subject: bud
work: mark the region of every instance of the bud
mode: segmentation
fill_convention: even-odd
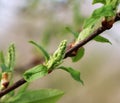
[[[102,26],[106,29],[110,29],[113,25],[114,22],[114,18],[113,18],[109,20],[105,18],[104,18],[102,22]]]
[[[46,64],[47,68],[51,70],[52,69],[53,69],[61,63],[63,58],[64,58],[66,48],[67,42],[66,40],[63,40],[60,44],[57,50],[54,52],[53,56],[50,57],[50,59]]]
[[[7,72],[3,72],[2,75],[1,81],[0,85],[1,85],[0,89],[2,90],[8,87],[9,83],[9,79],[8,74]]]

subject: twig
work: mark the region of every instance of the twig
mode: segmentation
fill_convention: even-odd
[[[27,82],[28,81],[23,80],[25,79],[23,78],[21,79],[16,82],[11,86],[10,86],[7,88],[1,91],[0,92],[0,97],[1,97],[13,90]]]
[[[70,49],[65,53],[65,57],[63,58],[66,58],[70,56],[72,52],[78,50],[78,48],[82,47],[84,45],[94,38],[95,37],[104,31],[105,31],[105,28],[103,27],[99,27],[96,31],[92,32],[94,33],[88,36],[88,37],[81,41],[73,47]]]
[[[87,44],[87,43],[98,35],[105,31],[106,30],[110,29],[112,26],[110,28],[109,26],[109,22],[108,25],[105,25],[109,27],[101,26],[102,27],[100,27],[96,30],[90,35],[88,37],[81,41],[76,45],[70,49],[65,53],[65,57],[63,58],[66,58],[70,56],[72,52],[77,50],[84,45]],[[116,15],[114,20],[112,24],[113,25],[113,23],[120,20],[120,13],[119,11]]]
[[[70,49],[65,53],[65,57],[63,58],[65,58],[69,57],[72,52],[75,51],[87,43],[98,35],[106,30],[111,28],[112,27],[108,28],[107,28],[103,26],[101,27],[100,27],[96,30],[90,35],[88,37],[81,41],[76,45]],[[2,91],[0,91],[0,97],[1,97],[13,90],[27,82],[26,79],[25,81],[23,77],[22,79],[21,79],[16,82],[11,86],[10,86]],[[113,23],[120,20],[120,12],[116,14],[115,18]]]

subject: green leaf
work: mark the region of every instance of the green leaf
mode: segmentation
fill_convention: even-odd
[[[83,28],[85,29],[93,25],[93,27],[98,20],[98,18],[91,17],[87,19],[86,20],[84,23]]]
[[[99,3],[106,4],[106,0],[93,0],[92,4]]]
[[[95,10],[94,11],[92,14],[92,16],[85,21],[83,28],[87,28],[92,26],[96,26],[97,23],[98,25],[99,26],[103,17],[111,17],[115,15],[115,13],[114,13],[112,5],[106,5],[104,6],[103,6]],[[99,22],[100,22],[100,23],[99,24]]]
[[[115,8],[119,5],[120,1],[120,0],[93,0],[92,4],[99,3],[101,3],[105,5],[112,5],[113,7],[113,8],[117,9]]]
[[[38,65],[26,71],[23,75],[24,79],[29,82],[30,82],[34,80],[42,77],[48,74],[48,71],[46,66],[42,65]]]
[[[20,94],[21,94],[26,91],[30,83],[28,82],[22,85],[17,93]]]
[[[15,63],[15,48],[14,44],[11,44],[9,47],[8,54],[8,58],[6,59],[8,59],[7,63],[7,67],[8,67],[10,71],[13,71]]]
[[[71,33],[72,33],[75,38],[77,38],[79,34],[78,32],[75,32],[68,27],[66,27],[67,30]]]
[[[110,17],[115,15],[115,13],[114,13],[112,5],[104,5],[106,6],[102,6],[102,7],[95,10],[94,11],[92,15],[92,17],[96,18],[105,17]]]
[[[85,49],[82,47],[77,51],[77,55],[73,57],[71,57],[73,62],[77,62],[78,61],[84,56]]]
[[[44,58],[45,56],[45,58],[47,62],[50,58],[50,56],[44,48],[35,42],[33,41],[28,41],[35,46],[40,50],[41,50],[41,53],[42,51]]]
[[[109,5],[113,5],[111,6],[115,9],[113,10],[116,10],[118,5],[119,5],[120,1],[120,0],[106,0],[106,4]]]
[[[7,67],[5,63],[5,59],[4,55],[2,51],[0,51],[0,66],[2,70],[2,72],[9,72],[10,71],[8,67]]]
[[[80,77],[80,72],[70,67],[66,67],[62,66],[58,68],[66,71],[71,74],[72,78],[77,81],[83,84],[84,84]]]
[[[14,98],[10,101],[8,102],[11,103],[56,103],[58,100],[59,99],[63,96],[64,92],[59,90],[47,89],[43,89],[41,90],[27,91],[22,93],[22,95],[18,95],[20,94],[16,95],[16,97],[12,97]]]
[[[98,42],[99,42],[112,44],[107,38],[100,36],[98,36],[93,39]]]
[[[3,51],[0,51],[0,64],[5,64],[5,60],[4,56]]]
[[[11,71],[5,64],[1,64],[1,66],[0,66],[2,70],[2,72],[10,72]]]
[[[78,43],[82,40],[83,40],[88,36],[89,36],[92,31],[93,31],[91,27],[86,27],[88,28],[83,29],[80,33],[75,43],[77,44]]]

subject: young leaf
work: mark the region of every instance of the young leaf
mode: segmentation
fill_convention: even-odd
[[[80,33],[78,37],[75,42],[76,44],[80,42],[82,40],[84,40],[88,35],[89,37],[89,34],[93,31],[91,27],[86,27],[88,28],[83,29]]]
[[[5,60],[4,56],[3,51],[0,51],[0,64],[5,64]]]
[[[98,42],[99,42],[112,44],[107,38],[100,36],[98,36],[93,39]]]
[[[112,5],[106,5],[104,6],[103,6],[93,11],[92,16],[85,21],[83,28],[87,28],[91,26],[96,26],[96,24],[100,24],[103,17],[111,17],[115,15],[115,13],[114,13]],[[100,23],[98,23],[99,20]]]
[[[22,93],[22,95],[18,94],[14,97],[12,97],[14,98],[10,100],[9,103],[56,103],[58,100],[59,99],[63,96],[64,92],[59,90],[45,89],[43,89],[41,90],[27,91]]]
[[[49,61],[45,64],[49,70],[52,70],[62,63],[65,53],[67,42],[66,40],[63,40],[58,47],[58,49],[54,52]]]
[[[11,72],[12,71],[13,71],[15,63],[15,48],[14,44],[11,44],[9,47],[8,53],[8,57],[7,66]]]
[[[66,27],[67,30],[71,33],[72,33],[75,38],[77,38],[79,34],[78,32],[75,32],[68,27]]]
[[[106,4],[109,5],[113,5],[111,6],[115,9],[113,10],[116,10],[118,5],[119,5],[120,1],[120,0],[106,0]]]
[[[2,51],[0,51],[0,66],[2,70],[2,72],[6,72],[11,71],[9,69],[5,64],[5,60],[4,55]]]
[[[11,71],[5,64],[1,64],[1,66],[0,66],[2,70],[2,72],[10,72]]]
[[[40,50],[41,50],[41,53],[42,51],[44,58],[45,56],[45,58],[47,62],[50,58],[50,56],[44,48],[35,42],[33,41],[28,41],[35,46]]]
[[[104,5],[106,6],[102,6],[102,7],[95,10],[94,11],[92,15],[92,17],[96,18],[105,17],[110,17],[115,15],[115,13],[114,13],[112,5]]]
[[[77,55],[73,57],[71,57],[73,62],[77,62],[78,61],[84,56],[85,49],[82,47],[77,51]]]
[[[38,65],[26,71],[23,75],[24,79],[28,82],[30,82],[34,80],[42,77],[48,74],[48,71],[46,66],[42,65]]]
[[[99,3],[101,3],[105,5],[112,5],[114,9],[115,7],[115,10],[117,6],[120,2],[120,0],[93,0],[92,4]]]
[[[86,20],[84,23],[83,28],[85,29],[93,25],[94,26],[98,20],[98,18],[91,17],[87,19]]]
[[[80,77],[80,72],[70,67],[66,67],[62,66],[58,68],[66,71],[71,74],[72,78],[77,81],[83,84],[84,84]]]
[[[92,4],[99,3],[106,4],[106,0],[93,0]]]

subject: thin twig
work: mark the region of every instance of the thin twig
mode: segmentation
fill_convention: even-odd
[[[81,41],[73,47],[70,49],[65,53],[65,57],[63,58],[65,58],[69,57],[72,52],[77,50],[84,45],[87,44],[87,43],[98,35],[105,31],[106,30],[110,29],[112,26],[109,28],[107,28],[103,26],[100,27],[96,30],[90,35],[83,40]],[[119,11],[116,15],[113,23],[120,20],[120,13]],[[108,25],[109,25],[109,24],[108,23]]]
[[[103,27],[100,27],[96,30],[90,35],[88,37],[81,41],[76,45],[70,49],[65,53],[65,57],[64,58],[70,57],[68,56],[74,51],[78,49],[87,43],[98,35],[102,33],[103,32],[108,29],[108,28],[101,26]],[[25,81],[23,77],[22,79],[21,79],[16,82],[11,86],[10,86],[4,90],[2,91],[0,91],[0,97],[1,97],[13,90],[17,88],[27,82],[26,79]],[[114,22],[119,21],[120,19],[120,12],[116,14]]]
[[[0,92],[0,97],[1,97],[13,90],[22,85],[27,82],[26,81],[26,79],[25,81],[23,77],[22,79],[21,79],[16,82],[11,86],[10,86],[7,88],[1,91]]]
[[[78,48],[82,47],[84,45],[94,38],[98,35],[104,31],[105,31],[105,28],[103,27],[99,27],[96,31],[92,32],[94,33],[88,36],[88,37],[81,41],[80,42],[70,49],[65,53],[65,57],[64,58],[70,57],[68,56],[74,51],[78,50]]]

